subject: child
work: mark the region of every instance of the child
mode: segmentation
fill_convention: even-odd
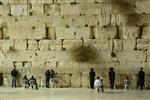
[[[101,81],[99,77],[97,77],[97,78],[94,82],[94,86],[97,90],[99,93],[101,89],[102,94],[103,92],[103,88],[102,79]]]
[[[129,89],[130,85],[130,81],[128,75],[124,81],[124,88],[125,90]]]

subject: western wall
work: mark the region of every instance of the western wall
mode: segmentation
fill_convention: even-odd
[[[93,67],[96,72],[97,76],[103,77],[105,87],[108,87],[109,85],[108,75],[109,67],[114,67],[116,74],[116,87],[122,87],[124,78],[129,75],[131,82],[132,88],[136,88],[137,80],[137,74],[140,68],[143,67],[147,76],[150,75],[150,0],[0,0],[0,72],[7,77],[9,84],[11,84],[11,77],[10,72],[15,65],[20,74],[19,82],[23,76],[26,74],[27,76],[35,75],[39,85],[44,79],[44,73],[47,68],[54,69],[58,73],[58,77],[62,86],[71,87],[88,87],[88,76],[90,68]],[[85,47],[82,54],[78,55],[78,52],[84,48],[81,47]],[[18,82],[19,86],[23,83]],[[74,57],[77,57],[75,61]],[[89,56],[84,56],[87,54]]]

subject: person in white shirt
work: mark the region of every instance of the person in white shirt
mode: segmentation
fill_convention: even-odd
[[[94,86],[97,90],[99,93],[101,89],[102,94],[103,92],[103,85],[102,81],[98,76],[97,78],[94,82]]]
[[[124,89],[126,90],[130,88],[130,81],[128,75],[124,81]]]

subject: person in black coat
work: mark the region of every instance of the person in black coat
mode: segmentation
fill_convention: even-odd
[[[29,83],[33,90],[34,89],[38,89],[38,85],[36,79],[36,77],[35,79],[33,75],[29,80]]]
[[[139,85],[141,90],[143,90],[143,88],[145,80],[145,71],[144,73],[142,66],[141,69],[138,73],[138,78],[139,84],[137,85]]]
[[[49,88],[49,82],[51,77],[51,73],[50,70],[46,70],[45,74],[46,82],[46,88]]]
[[[17,71],[15,65],[12,71],[11,70],[12,82],[12,87],[16,87],[16,81],[18,72]]]
[[[94,85],[95,77],[96,76],[95,72],[93,68],[92,67],[89,73],[90,79],[90,88],[93,89],[94,89]]]
[[[26,75],[25,75],[23,79],[24,88],[29,88],[29,81]]]
[[[112,89],[114,89],[115,76],[114,68],[112,66],[109,70],[109,75],[110,87]]]

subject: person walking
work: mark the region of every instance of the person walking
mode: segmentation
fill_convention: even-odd
[[[110,68],[109,69],[109,75],[110,87],[112,89],[114,89],[115,76],[115,72],[113,67],[112,67]]]
[[[17,71],[15,65],[12,71],[11,70],[12,82],[12,89],[13,87],[16,88],[16,81],[18,72]]]
[[[94,89],[94,87],[95,75],[96,75],[94,69],[92,67],[89,73],[90,79],[90,88],[93,89]]]
[[[140,82],[138,82],[141,90],[143,90],[144,85],[145,86],[144,82],[145,84],[145,73],[142,67],[141,67],[139,72],[138,73],[138,81]]]
[[[49,89],[49,82],[51,77],[51,73],[49,69],[45,71],[46,85],[45,83],[47,89],[48,87]]]

